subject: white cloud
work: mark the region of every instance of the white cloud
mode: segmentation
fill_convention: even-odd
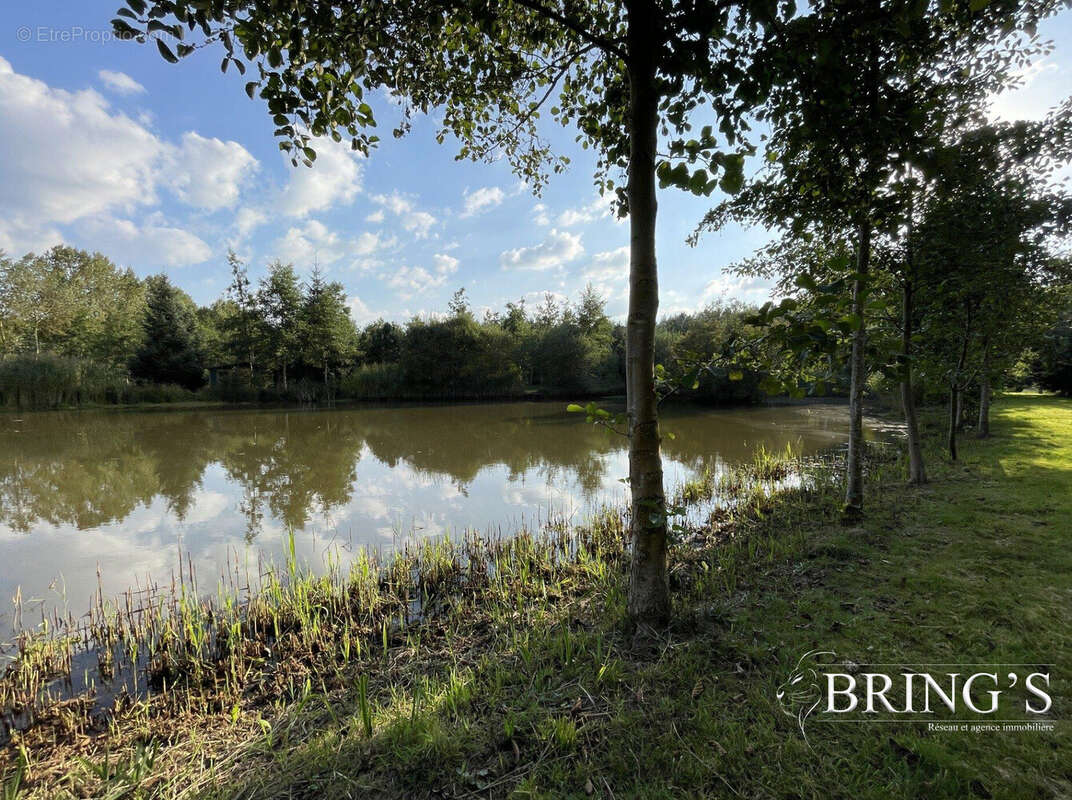
[[[580,235],[552,229],[545,240],[538,245],[503,251],[500,256],[500,263],[506,269],[545,270],[560,266],[577,258],[584,252]]]
[[[550,224],[550,220],[546,206],[542,203],[538,203],[533,207],[531,221],[536,225],[541,226],[547,226]]]
[[[586,206],[566,210],[559,215],[557,223],[560,227],[570,227],[591,222],[601,218],[610,216],[611,212],[610,204],[605,198],[598,196]]]
[[[335,142],[329,138],[316,138],[311,145],[318,155],[311,167],[290,167],[289,157],[285,162],[291,170],[288,183],[284,189],[278,203],[280,209],[289,216],[304,217],[312,213],[327,210],[337,205],[351,203],[361,189],[362,167],[359,154],[354,151],[344,142]]]
[[[361,256],[366,256],[374,253],[386,246],[393,244],[394,240],[385,240],[378,234],[368,232],[364,232],[355,240],[354,247],[354,254]]]
[[[385,218],[384,210],[380,209],[366,216],[366,222],[373,223],[382,223]]]
[[[464,197],[464,208],[460,216],[466,218],[485,212],[499,205],[503,202],[505,195],[502,189],[498,187],[483,187],[472,192],[465,192]]]
[[[290,262],[303,267],[317,263],[325,265],[335,263],[347,253],[347,243],[336,233],[330,230],[322,223],[315,219],[311,219],[302,225],[289,228],[285,234],[274,242],[273,249],[275,256],[286,262]]]
[[[242,207],[236,214],[234,222],[234,227],[239,237],[243,239],[249,235],[252,231],[263,224],[267,221],[267,216],[265,212],[259,209],[248,207]]]
[[[136,216],[159,203],[159,187],[168,186],[183,203],[211,212],[237,203],[245,180],[257,167],[257,161],[240,145],[187,132],[177,144],[161,140],[145,124],[114,110],[103,96],[91,88],[72,92],[51,87],[42,81],[16,73],[8,62],[0,57],[0,149],[4,154],[0,169],[0,245],[14,253],[38,248],[69,238],[62,226],[74,226],[73,233],[93,233],[92,247],[108,250],[115,259],[158,267],[199,263],[210,257],[211,249],[197,234],[155,212],[149,218]],[[240,229],[252,230],[253,218],[247,214],[235,220]],[[113,87],[124,81],[105,70],[100,78]]]
[[[748,303],[761,303],[769,299],[772,289],[771,283],[765,279],[753,276],[740,276],[724,272],[716,278],[707,283],[701,293],[700,298],[701,302],[698,307],[717,300],[729,301],[736,300]]]
[[[301,225],[289,228],[285,234],[274,242],[273,249],[280,259],[302,265],[317,263],[324,265],[333,264],[346,257],[354,258],[351,267],[366,269],[376,264],[366,257],[397,245],[396,237],[385,238],[378,234],[365,232],[353,239],[341,236],[316,219],[311,219]]]
[[[234,141],[225,142],[215,138],[207,138],[191,131],[183,135],[182,144],[173,154],[174,163],[172,188],[181,200],[191,206],[210,211],[234,206],[239,198],[243,185],[259,167],[258,161],[240,144]]]
[[[0,163],[0,235],[7,237],[17,251],[23,242],[33,241],[52,225],[63,224],[114,210],[130,211],[139,206],[154,203],[165,146],[154,134],[124,114],[112,112],[107,101],[92,89],[73,92],[52,88],[43,82],[14,72],[9,62],[0,57],[0,152],[5,153]]]
[[[613,250],[601,252],[593,256],[591,264],[584,270],[581,277],[586,284],[590,284],[602,295],[609,300],[624,294],[628,283],[630,249],[627,245]]]
[[[412,233],[419,238],[426,238],[430,231],[437,221],[433,215],[423,211],[415,211],[401,218],[401,221],[404,229]]]
[[[367,324],[379,316],[372,312],[359,296],[353,295],[348,298],[347,304],[350,310],[350,315],[356,324],[361,325]]]
[[[457,270],[460,263],[458,259],[446,254],[438,253],[433,256],[434,266],[432,270],[414,266],[404,266],[383,276],[388,286],[397,291],[403,299],[408,299],[415,294],[443,286],[446,282]]]
[[[437,274],[448,275],[452,274],[456,272],[460,263],[459,259],[446,254],[437,253],[433,257]]]
[[[123,72],[102,69],[98,73],[98,77],[105,86],[112,91],[120,95],[130,95],[143,93],[147,91],[144,86]]]
[[[427,238],[432,228],[437,224],[437,220],[434,216],[427,212],[416,210],[412,201],[395,191],[388,195],[384,194],[374,195],[371,198],[374,202],[382,206],[396,216],[405,230],[412,233],[418,238]]]
[[[29,252],[41,252],[65,241],[63,235],[55,228],[34,223],[28,223],[24,220],[0,218],[0,250],[10,255],[19,255]]]
[[[94,243],[94,247],[108,253],[119,263],[141,263],[153,268],[164,267],[181,267],[203,263],[213,255],[211,247],[196,234],[168,223],[161,214],[154,214],[141,224],[128,219],[102,215],[79,223],[79,230]]]

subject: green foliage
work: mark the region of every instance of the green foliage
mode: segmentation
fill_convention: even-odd
[[[575,305],[560,304],[550,295],[530,316],[522,302],[508,304],[505,313],[488,313],[482,322],[475,321],[467,305],[456,306],[453,315],[444,319],[412,320],[403,327],[380,320],[368,326],[359,334],[361,364],[349,371],[341,381],[340,395],[347,398],[474,398],[517,395],[533,392],[546,396],[576,398],[624,391],[623,330],[606,316],[604,299],[589,286]],[[744,321],[755,309],[735,305],[710,307],[694,315],[682,314],[658,323],[659,359],[668,383],[691,370],[696,375],[695,386],[680,387],[676,393],[683,398],[718,404],[751,403],[763,397],[759,386],[763,373],[747,368],[734,378],[726,364],[706,364],[702,371],[696,364],[710,361],[738,338],[753,330]]]
[[[71,357],[94,360],[114,367],[124,366],[138,345],[141,336],[140,321],[145,304],[145,286],[128,270],[120,270],[104,256],[64,246],[57,246],[39,256],[31,253],[14,262],[0,252],[0,358],[22,352],[52,352]]]
[[[166,276],[160,275],[147,279],[147,308],[143,323],[143,342],[131,361],[131,375],[135,378],[155,383],[179,385],[194,390],[204,384],[203,361],[195,313],[196,307],[186,294],[172,285]]]
[[[322,382],[326,385],[330,383],[333,375],[345,364],[349,363],[357,352],[358,336],[349,314],[344,287],[339,282],[326,282],[318,268],[314,268],[310,280],[306,285],[300,309],[299,338],[301,357],[306,364],[320,366],[322,370]]]
[[[340,390],[343,397],[355,399],[376,399],[399,398],[407,396],[404,388],[402,367],[396,363],[377,363],[362,364],[355,368],[342,379]]]
[[[364,328],[360,335],[359,345],[362,361],[367,364],[396,363],[400,359],[404,331],[402,327],[396,324],[381,319]]]
[[[751,323],[757,310],[738,303],[726,304],[713,304],[693,315],[681,314],[658,323],[656,335],[657,363],[663,366],[662,382],[666,390],[682,398],[717,405],[729,405],[756,402],[777,391],[767,391],[762,387],[770,371],[769,358],[763,363],[753,354],[746,357],[740,345],[757,337],[760,330]],[[760,349],[766,351],[770,347],[762,344]]]
[[[90,404],[126,404],[192,401],[196,396],[187,389],[176,385],[151,384],[143,385],[134,384],[127,378],[125,370],[92,361],[47,353],[38,356],[23,354],[0,361],[0,406],[33,409],[57,408]]]
[[[498,327],[479,325],[467,311],[462,311],[445,320],[413,320],[407,327],[400,358],[403,380],[409,392],[428,397],[488,397],[515,394],[520,389],[521,377],[519,369],[502,355],[507,351],[508,335]]]
[[[1065,309],[1057,323],[1045,333],[1040,345],[1038,353],[1031,366],[1031,376],[1037,383],[1040,388],[1067,396],[1072,396],[1072,306]]]
[[[259,315],[260,343],[266,355],[266,365],[279,373],[284,391],[288,381],[288,368],[298,358],[302,342],[302,310],[303,301],[300,282],[294,268],[290,265],[275,261],[269,265],[267,275],[262,279],[256,296]]]

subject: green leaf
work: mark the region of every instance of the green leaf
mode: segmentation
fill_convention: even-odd
[[[177,63],[179,59],[174,54],[160,38],[155,39],[159,51],[162,57],[171,64]]]
[[[743,380],[744,375],[742,370],[731,370],[728,375],[730,381],[739,381]]]
[[[575,403],[571,403],[566,407],[567,412],[578,413],[585,413],[585,408],[580,405]]]

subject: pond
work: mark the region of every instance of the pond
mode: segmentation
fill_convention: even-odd
[[[107,410],[0,414],[0,638],[7,638],[15,625],[32,626],[57,609],[78,616],[90,607],[99,589],[107,600],[133,587],[170,584],[181,563],[186,577],[192,568],[202,592],[212,592],[222,574],[257,575],[265,562],[283,563],[292,537],[298,561],[320,570],[332,559],[347,560],[363,546],[386,552],[405,540],[468,530],[504,535],[559,515],[578,520],[601,505],[625,498],[626,438],[585,423],[583,415],[566,413],[564,403],[520,403],[343,408],[305,411],[270,409]],[[757,448],[810,454],[846,440],[847,408],[838,404],[812,404],[727,410],[673,406],[664,412],[666,486],[672,487],[696,472],[750,459]]]

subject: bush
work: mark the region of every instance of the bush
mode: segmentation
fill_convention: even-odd
[[[21,408],[51,408],[97,402],[111,403],[118,402],[128,387],[125,376],[119,370],[95,363],[49,353],[39,355],[23,354],[0,362],[0,405],[13,406]]]
[[[521,393],[521,370],[509,359],[510,343],[508,334],[500,329],[478,324],[468,312],[443,320],[428,321],[414,320],[406,329],[400,361],[405,391],[417,396],[448,399],[499,397]]]
[[[345,398],[356,399],[389,399],[403,396],[402,369],[399,364],[389,363],[378,363],[360,366],[343,378],[340,389],[340,395]]]
[[[1072,311],[1068,311],[1057,325],[1047,333],[1033,365],[1033,377],[1041,389],[1052,391],[1065,396],[1072,396]]]

